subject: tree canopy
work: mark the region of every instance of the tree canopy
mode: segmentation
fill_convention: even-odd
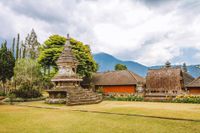
[[[24,83],[33,84],[39,82],[41,80],[42,76],[40,69],[40,68],[39,64],[35,61],[31,59],[18,59],[16,62],[14,69],[14,78],[18,86],[19,85]]]
[[[77,70],[78,74],[82,76],[90,77],[94,71],[95,73],[98,69],[98,65],[93,58],[92,53],[91,55],[91,50],[89,46],[84,44],[81,42],[74,39],[71,39],[70,41],[72,50],[75,55],[76,58],[78,59],[79,63]]]
[[[14,73],[13,69],[14,69],[15,64],[15,60],[13,54],[7,47],[6,41],[5,43],[3,43],[0,49],[0,81],[4,82],[3,83],[3,84],[7,81],[5,80],[10,80]]]
[[[127,69],[126,65],[122,64],[116,64],[115,66],[115,70],[127,70]]]
[[[37,36],[34,30],[33,28],[31,32],[29,36],[29,33],[25,39],[25,44],[23,46],[23,56],[25,56],[32,59],[36,59],[37,58],[39,53],[38,52],[38,51],[40,44],[37,39]]]
[[[49,37],[40,48],[40,53],[38,59],[39,64],[42,64],[40,65],[44,68],[44,72],[45,76],[47,72],[46,70],[48,70],[48,74],[50,77],[50,69],[52,68],[57,69],[56,61],[61,53],[63,49],[64,43],[65,45],[66,38],[58,35],[53,35]]]
[[[38,58],[38,62],[42,65],[45,70],[47,69],[50,71],[51,68],[57,68],[56,61],[60,55],[63,49],[63,47],[66,41],[66,38],[59,35],[52,35],[45,41],[43,46],[40,49],[40,54]],[[77,73],[82,76],[91,76],[92,72],[96,72],[98,68],[98,66],[96,62],[94,60],[89,46],[84,44],[83,43],[72,38],[70,39],[71,47],[72,51],[79,62],[78,68],[77,69]],[[46,74],[46,71],[45,72]]]

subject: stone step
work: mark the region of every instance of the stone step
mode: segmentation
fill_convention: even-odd
[[[79,97],[98,97],[98,95],[73,95],[75,96],[71,95],[69,96],[72,97],[76,97],[74,98]]]
[[[79,99],[79,100],[84,99],[95,99],[102,98],[98,96],[94,96],[92,97],[71,97],[67,98],[70,100],[74,100]]]
[[[74,98],[70,97],[69,100],[73,100],[80,99],[78,100],[85,99],[97,99],[101,97],[74,97],[76,98],[72,97]]]
[[[94,92],[70,92],[68,93],[75,94],[84,94],[82,93],[89,94],[94,94]]]
[[[92,101],[88,102],[90,101],[84,102],[80,101],[80,102],[75,101],[77,102],[67,102],[66,104],[70,106],[77,105],[91,104],[94,104],[99,103],[103,100],[99,100],[95,101]]]
[[[98,103],[102,101],[102,95],[96,93],[91,90],[87,90],[81,89],[77,88],[79,89],[72,90],[68,92],[66,104],[69,105],[76,105],[87,104],[91,104]]]
[[[86,99],[69,99],[67,100],[71,102],[80,101],[87,101],[100,100],[102,98],[90,98]]]
[[[79,104],[84,103],[82,104],[86,103],[84,104],[89,103],[87,104],[93,103],[97,103],[101,101],[102,100],[93,100],[91,101],[69,101],[65,103],[67,104],[71,104],[69,103],[77,104],[75,103]]]
[[[92,92],[88,93],[86,92],[82,92],[80,93],[70,93],[68,94],[72,96],[81,95],[89,95],[87,96],[94,95],[98,95],[96,93]]]

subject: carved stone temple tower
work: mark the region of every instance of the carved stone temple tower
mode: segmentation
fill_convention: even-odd
[[[98,103],[102,101],[102,96],[99,94],[97,94],[91,90],[86,90],[80,87],[80,83],[82,80],[76,73],[78,62],[74,55],[73,54],[70,47],[70,39],[68,34],[67,37],[66,43],[64,47],[64,49],[57,61],[57,63],[56,61],[59,70],[58,72],[52,80],[55,84],[56,85],[53,90],[47,90],[48,94],[49,92],[49,97],[50,98],[46,99],[46,103],[65,103],[68,105],[74,105],[89,104]]]

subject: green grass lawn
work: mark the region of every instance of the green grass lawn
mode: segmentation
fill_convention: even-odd
[[[103,103],[93,105],[77,106],[68,107],[63,105],[49,105],[42,102],[33,102],[21,103],[18,105],[28,105],[40,107],[56,107],[59,109],[49,109],[29,107],[22,106],[0,105],[0,133],[8,132],[13,133],[25,133],[23,132],[32,133],[36,132],[41,133],[47,133],[52,132],[61,133],[65,132],[70,133],[143,133],[169,133],[173,132],[178,133],[200,133],[200,122],[196,122],[176,120],[169,120],[163,119],[134,116],[111,114],[107,114],[87,112],[80,112],[74,110],[85,110],[90,111],[109,112],[113,113],[134,114],[149,116],[157,116],[173,118],[182,118],[187,119],[200,120],[200,105],[196,104],[188,104],[166,103],[140,102],[129,102],[107,101],[101,102]]]

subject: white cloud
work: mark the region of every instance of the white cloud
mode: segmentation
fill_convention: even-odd
[[[142,0],[144,1],[133,0],[135,1],[127,0],[99,0],[95,1],[91,0],[81,0],[77,1],[63,0],[59,0],[55,1],[51,0],[36,1],[28,0],[9,0],[0,2],[0,15],[1,19],[0,24],[1,27],[0,32],[0,38],[11,38],[19,32],[24,37],[33,28],[35,29],[41,42],[43,42],[50,34],[58,34],[65,35],[69,33],[75,38],[85,43],[90,45],[94,53],[101,52],[107,52],[121,59],[130,60],[135,60],[146,65],[151,65],[162,64],[167,60],[174,60],[184,54],[182,49],[187,48],[192,48],[200,51],[200,17],[197,13],[200,9],[199,2],[197,1],[190,2],[186,1],[174,1],[164,2],[160,1],[158,2]],[[199,54],[194,52],[194,59],[187,63],[191,64],[195,64],[199,63],[195,55]],[[179,61],[175,61],[172,63],[176,63]]]

